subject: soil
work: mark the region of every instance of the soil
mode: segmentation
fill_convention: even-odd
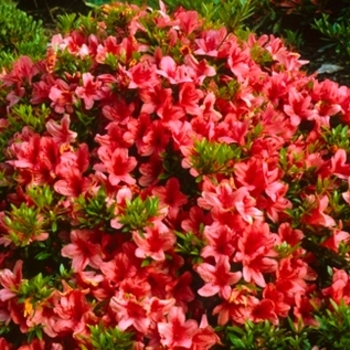
[[[317,32],[311,30],[306,33],[301,33],[306,43],[299,49],[294,49],[301,54],[301,58],[309,61],[308,65],[303,67],[311,74],[315,72],[324,64],[330,64],[336,66],[342,67],[342,69],[337,71],[319,74],[317,79],[322,80],[329,79],[335,81],[341,85],[346,85],[350,87],[350,62],[345,62],[332,48],[324,49],[327,43],[321,40]],[[34,0],[20,1],[18,2],[18,7],[32,16],[36,19],[42,20],[46,28],[51,29],[55,28],[55,20],[57,16],[66,13],[79,13],[85,15],[92,9],[86,5],[84,0]],[[294,19],[290,16],[287,22],[292,22],[292,26],[285,26],[297,30],[298,28],[294,28],[298,23],[298,19]]]

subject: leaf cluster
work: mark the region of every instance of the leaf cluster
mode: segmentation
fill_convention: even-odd
[[[288,319],[289,327],[280,327],[272,324],[268,321],[264,321],[256,324],[250,321],[245,322],[244,328],[233,326],[227,327],[227,337],[230,344],[230,349],[249,350],[281,350],[285,349],[296,350],[311,350],[311,345],[307,337],[308,336],[307,327],[299,331],[290,319]]]
[[[144,228],[150,225],[151,220],[157,216],[159,212],[159,199],[156,197],[147,197],[143,200],[139,195],[137,197],[131,200],[126,200],[126,206],[118,220],[123,226],[123,232],[130,232],[135,230],[139,231],[141,235]]]
[[[78,213],[77,217],[78,225],[81,228],[93,229],[96,228],[103,230],[108,230],[109,226],[109,222],[114,216],[115,204],[109,205],[107,203],[107,197],[105,189],[101,187],[95,195],[89,196],[80,195],[74,202],[74,206]]]
[[[114,349],[123,350],[128,350],[132,348],[132,343],[133,333],[129,332],[122,331],[117,327],[107,327],[100,323],[94,326],[89,326],[90,331],[91,333],[89,341],[91,344],[94,350],[116,350]],[[83,345],[81,350],[87,350],[88,348]]]
[[[212,142],[206,139],[202,139],[201,141],[196,141],[194,148],[194,153],[191,157],[191,166],[197,171],[201,174],[197,179],[197,181],[201,181],[203,175],[224,174],[232,172],[232,161],[236,161],[240,159],[242,151],[242,149],[235,145],[229,145],[224,143]]]
[[[46,51],[46,46],[48,42],[48,37],[41,21],[35,21],[32,16],[28,15],[23,11],[17,9],[15,3],[5,0],[0,2],[0,67],[5,66],[9,66],[15,59],[21,55],[27,55],[34,59],[38,59],[43,57]]]

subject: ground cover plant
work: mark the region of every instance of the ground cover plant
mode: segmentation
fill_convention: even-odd
[[[236,35],[221,24],[202,19],[197,12],[180,8],[170,15],[162,2],[159,10],[113,2],[97,9],[87,17],[71,15],[61,17],[58,34],[53,36],[44,59],[35,61],[24,55],[0,75],[0,197],[0,349],[50,349],[314,349],[320,347],[343,349],[349,346],[348,326],[350,322],[349,241],[350,165],[347,159],[349,153],[350,89],[329,80],[321,82],[301,70],[306,62],[285,47],[281,39],[269,35],[256,36],[243,31]]]

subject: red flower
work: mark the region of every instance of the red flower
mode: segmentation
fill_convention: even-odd
[[[329,227],[335,226],[336,224],[334,220],[331,216],[324,213],[328,206],[329,198],[328,200],[327,194],[320,198],[316,196],[312,194],[307,196],[307,200],[310,206],[312,206],[311,210],[304,214],[302,218],[302,222],[306,224],[311,225]]]
[[[156,66],[149,61],[145,60],[145,61],[139,63],[134,66],[126,72],[127,76],[130,78],[130,82],[128,88],[133,89],[140,88],[149,89],[158,84],[159,83],[158,79],[156,75]]]
[[[198,290],[198,294],[202,296],[207,297],[212,296],[218,293],[222,298],[228,298],[231,292],[231,288],[230,286],[238,282],[241,278],[242,274],[240,271],[236,272],[230,272],[231,266],[229,262],[229,258],[226,256],[222,256],[218,258],[216,266],[211,265],[207,263],[203,263],[196,267],[196,271],[206,283],[203,287]]]
[[[54,186],[55,191],[63,195],[71,197],[77,197],[81,194],[87,192],[90,186],[90,183],[88,179],[83,177],[80,171],[77,168],[71,167],[65,174],[63,179],[56,182]]]
[[[156,187],[152,190],[152,194],[160,199],[160,203],[168,206],[169,207],[168,211],[168,215],[171,220],[175,219],[179,212],[181,207],[187,203],[187,196],[180,192],[180,184],[178,179],[174,177],[169,178],[165,186],[166,187]]]
[[[12,271],[8,269],[4,269],[0,271],[0,282],[3,288],[4,289],[0,289],[0,300],[2,301],[6,301],[13,298],[17,295],[16,291],[19,287],[22,282],[22,271],[23,261],[21,260],[17,260],[13,269],[13,273]]]
[[[98,235],[95,231],[84,229],[86,230],[75,230],[71,231],[70,235],[71,243],[63,247],[61,251],[62,256],[72,259],[72,267],[75,272],[83,270],[88,265],[94,268],[99,268],[102,262],[101,255],[101,246],[97,243]]]
[[[243,235],[238,241],[238,250],[235,256],[235,261],[241,261],[243,265],[243,276],[245,281],[248,282],[254,281],[258,285],[265,288],[265,280],[263,274],[275,271],[278,265],[277,261],[270,258],[277,254],[273,250],[277,237],[277,236],[270,233],[268,224],[266,223],[255,222],[252,226],[247,226],[243,233]]]
[[[225,299],[223,303],[216,306],[213,311],[213,315],[218,314],[218,325],[222,326],[228,323],[229,319],[233,321],[240,324],[244,324],[248,320],[252,318],[251,315],[254,306],[258,304],[259,300],[255,297],[249,294],[251,292],[248,288],[244,286],[240,286],[239,288],[235,288],[230,292],[229,296]]]
[[[211,77],[216,75],[216,71],[214,67],[208,65],[207,61],[205,60],[198,61],[193,55],[190,54],[185,56],[184,61],[187,66],[191,69],[190,73],[193,79],[195,84],[200,85],[202,85],[205,78],[207,77]]]
[[[195,40],[196,45],[197,43],[198,49],[193,54],[200,55],[204,55],[214,57],[218,57],[218,51],[220,47],[224,41],[227,35],[227,31],[224,27],[217,30],[209,30],[201,32],[201,38]]]
[[[71,114],[73,111],[73,106],[77,100],[74,95],[74,91],[76,86],[74,83],[69,85],[64,81],[60,79],[57,79],[54,85],[51,86],[49,94],[49,98],[52,100],[51,107],[54,108],[56,113],[62,114],[66,112]]]
[[[203,236],[207,240],[208,244],[203,248],[201,252],[201,256],[205,258],[210,256],[214,257],[216,261],[223,256],[231,257],[236,249],[237,241],[237,236],[234,231],[227,226],[215,222],[210,226],[205,227]]]
[[[277,325],[278,325],[279,321],[275,311],[275,306],[273,301],[268,299],[262,299],[258,304],[253,307],[251,315],[253,322],[259,322],[263,320],[267,320],[271,321],[272,324]]]
[[[290,118],[292,126],[298,126],[302,119],[307,120],[312,120],[316,114],[313,110],[309,109],[311,104],[311,96],[305,96],[294,87],[289,88],[288,103],[284,105],[284,111]]]
[[[82,78],[83,82],[83,86],[78,86],[75,91],[76,95],[80,98],[84,100],[86,110],[87,109],[88,110],[92,108],[94,104],[94,101],[96,101],[100,100],[103,96],[103,94],[101,88],[101,82],[99,81],[94,82],[94,76],[93,76],[89,73],[83,73]]]
[[[133,232],[133,239],[138,247],[135,252],[136,256],[143,259],[149,257],[157,261],[165,261],[165,252],[173,247],[176,241],[175,235],[168,229],[166,225],[159,221],[154,221],[152,227],[146,227],[142,237],[139,232]]]
[[[215,344],[219,344],[222,345],[222,344],[219,337],[215,332],[213,328],[208,324],[207,316],[204,314],[202,317],[199,327],[196,333],[193,338],[193,342],[192,347],[193,350],[208,350],[212,348]]]
[[[197,235],[200,234],[205,225],[211,225],[213,220],[210,214],[206,214],[205,215],[203,210],[197,206],[192,206],[189,212],[189,218],[182,221],[181,225],[182,229],[186,231],[187,232],[191,232]]]
[[[59,125],[51,119],[46,123],[46,128],[48,132],[52,137],[55,143],[56,142],[59,146],[69,144],[74,142],[77,136],[77,133],[70,130],[69,129],[70,123],[70,119],[69,115],[65,114],[61,120]]]
[[[121,298],[117,297],[113,297],[110,302],[110,307],[116,314],[118,326],[121,330],[125,330],[132,326],[138,331],[145,335],[148,333],[148,329],[150,325],[151,320],[148,316],[149,300],[145,298],[139,301],[132,297],[125,296]]]
[[[43,340],[35,339],[34,340],[30,342],[31,343],[27,345],[23,345],[18,348],[18,350],[45,350],[45,342]]]
[[[139,155],[144,156],[156,155],[159,156],[163,152],[164,152],[170,140],[170,136],[167,128],[163,124],[160,120],[152,121],[146,130],[141,140],[137,144]]]
[[[331,166],[330,173],[334,175],[335,175],[341,179],[348,179],[350,176],[350,164],[346,163],[347,159],[347,155],[345,150],[343,149],[338,149],[331,159]]]
[[[285,298],[283,293],[277,290],[275,285],[271,283],[269,283],[265,288],[263,292],[263,297],[264,297],[266,301],[267,299],[272,301],[274,305],[274,312],[279,316],[283,317],[287,317],[290,309],[290,305],[286,303]]]
[[[33,77],[38,73],[38,68],[32,61],[30,57],[26,56],[21,56],[14,62],[12,70],[10,73],[2,75],[1,79],[5,84],[3,85],[7,86],[18,85],[22,85],[26,82],[31,85]]]
[[[193,338],[198,328],[198,323],[194,320],[187,320],[186,322],[184,311],[179,307],[173,307],[170,311],[167,317],[167,322],[162,322],[158,323],[157,327],[161,338],[161,344],[171,349],[175,349],[177,347],[181,347],[187,349],[191,348],[192,344]]]
[[[157,73],[162,76],[168,79],[171,85],[172,84],[177,84],[189,82],[192,82],[192,78],[190,76],[190,72],[187,66],[183,65],[179,66],[177,66],[173,58],[169,56],[164,56],[161,60],[159,64],[160,69],[157,69]]]
[[[57,293],[57,298],[55,298],[55,305],[53,309],[56,317],[51,318],[54,320],[53,329],[58,335],[64,335],[72,332],[75,334],[83,333],[86,327],[86,321],[93,316],[90,303],[88,303],[85,296],[88,292],[88,290],[74,290],[65,283],[65,290],[61,293]]]
[[[13,347],[12,346],[5,338],[1,337],[0,340],[0,349],[5,350],[13,350]]]
[[[333,269],[332,285],[329,287],[322,290],[323,294],[332,298],[335,302],[340,303],[342,299],[346,305],[350,305],[350,279],[348,273],[343,270],[334,268]]]
[[[98,154],[103,163],[96,164],[94,167],[95,170],[101,171],[105,171],[109,173],[108,178],[112,186],[116,186],[122,181],[130,185],[136,184],[136,180],[130,176],[130,172],[135,168],[137,164],[137,160],[133,157],[128,157],[128,150],[121,148],[117,148],[112,152],[109,148],[105,147],[100,147],[98,150]]]
[[[255,199],[251,197],[246,187],[241,187],[237,190],[233,192],[232,184],[227,180],[223,180],[219,185],[215,187],[207,181],[203,187],[202,198],[198,198],[198,205],[204,209],[213,210],[213,213],[220,212],[229,212],[236,210],[242,217],[245,221],[251,224],[254,218],[259,219],[263,217],[263,213],[255,207],[256,203]]]
[[[294,308],[293,312],[296,317],[302,321],[303,325],[308,326],[312,326],[317,327],[319,326],[319,322],[317,321],[313,315],[317,310],[318,306],[320,306],[320,300],[317,298],[312,298],[308,296],[302,296],[298,293],[296,296],[296,305]]]

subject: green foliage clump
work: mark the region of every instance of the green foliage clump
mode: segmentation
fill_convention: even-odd
[[[9,66],[17,58],[22,55],[27,55],[35,60],[41,58],[45,54],[48,41],[48,39],[41,21],[36,21],[24,12],[16,8],[14,3],[6,1],[0,1],[0,67]]]

